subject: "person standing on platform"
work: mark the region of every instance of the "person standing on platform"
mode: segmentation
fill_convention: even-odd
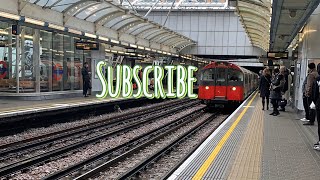
[[[280,72],[279,69],[274,69],[274,77],[272,81],[271,82],[271,95],[270,95],[272,106],[273,104],[273,111],[270,115],[276,116],[280,114],[278,108],[278,104],[282,97],[281,93],[281,89],[283,88],[285,81],[284,76],[284,72]]]
[[[88,89],[91,87],[90,82],[90,75],[88,67],[89,68],[87,61],[86,63],[85,61],[82,69],[83,86],[83,93],[84,97],[88,97]]]
[[[262,110],[266,109],[265,108],[265,99],[267,103],[267,110],[269,110],[269,101],[270,91],[271,79],[270,70],[267,68],[266,67],[263,71],[261,76],[260,77],[260,81],[259,86],[260,96],[262,99],[262,106],[263,106]]]
[[[318,135],[319,141],[313,145],[315,150],[320,150],[320,97],[320,78],[320,62],[317,66],[318,76],[314,82],[312,88],[313,86],[312,95],[312,99],[316,106],[316,112],[318,128]]]
[[[305,87],[303,97],[303,102],[306,114],[306,115],[305,119],[300,119],[303,121],[307,121],[309,122],[302,124],[305,125],[314,125],[315,117],[315,110],[310,108],[310,106],[312,102],[312,90],[313,92],[312,86],[314,82],[318,76],[318,72],[316,71],[316,67],[314,63],[309,63],[308,65],[309,71],[308,69],[308,73],[304,87]]]
[[[291,81],[289,79],[290,73],[288,69],[285,67],[283,66],[279,69],[283,71],[284,71],[284,75],[285,81],[284,88],[283,86],[281,93],[282,91],[283,96],[280,107],[280,111],[285,111],[285,106],[286,106],[289,99],[289,87],[291,83]]]

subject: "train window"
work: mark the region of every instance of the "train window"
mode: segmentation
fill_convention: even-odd
[[[217,68],[217,73],[216,74],[218,83],[219,82],[225,82],[226,80],[226,69],[222,68]]]
[[[229,69],[228,80],[231,81],[243,81],[243,73],[240,71],[235,70],[233,69]]]
[[[203,69],[201,76],[201,80],[208,81],[213,81],[214,79],[214,69],[205,69],[204,71]]]

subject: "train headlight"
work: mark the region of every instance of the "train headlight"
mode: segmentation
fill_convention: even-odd
[[[236,89],[236,87],[232,87],[232,90],[235,91]]]
[[[205,89],[208,90],[209,88],[209,86],[205,86]]]

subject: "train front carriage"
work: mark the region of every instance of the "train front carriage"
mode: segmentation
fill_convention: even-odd
[[[201,72],[201,78],[199,82],[199,91],[198,98],[202,100],[202,102],[210,106],[217,105],[236,105],[243,101],[249,94],[252,87],[253,82],[251,77],[253,77],[251,72],[245,69],[231,63],[225,62],[213,62],[206,66]]]

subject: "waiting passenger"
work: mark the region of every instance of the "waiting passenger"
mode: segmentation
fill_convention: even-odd
[[[88,67],[89,67],[87,62],[85,62],[82,69],[83,86],[83,93],[84,97],[88,97],[88,89],[92,88],[91,87],[90,80],[90,75]]]
[[[301,119],[302,121],[306,121],[308,122],[302,125],[314,125],[315,117],[315,113],[316,113],[314,109],[310,109],[310,106],[312,102],[312,86],[314,82],[318,76],[315,65],[314,63],[309,63],[308,65],[309,71],[308,69],[308,74],[305,81],[304,80],[303,89],[303,103],[305,110],[305,118]]]
[[[262,106],[263,106],[262,110],[266,109],[265,108],[265,99],[267,102],[267,110],[269,110],[269,101],[270,91],[271,79],[270,70],[267,68],[266,67],[263,71],[262,75],[260,77],[260,81],[259,86],[260,96],[262,99]]]
[[[316,106],[316,112],[318,127],[318,135],[319,141],[313,145],[315,150],[320,150],[320,87],[320,62],[317,66],[318,75],[319,75],[316,79],[313,84],[312,97],[312,99]]]
[[[280,114],[278,108],[279,99],[280,100],[282,99],[281,90],[283,88],[285,81],[283,72],[280,73],[279,69],[275,69],[274,72],[274,77],[271,83],[271,95],[270,95],[272,106],[273,104],[273,112],[269,115],[273,115],[276,116]]]
[[[287,104],[287,102],[289,98],[289,92],[288,90],[291,83],[291,79],[289,83],[289,76],[290,72],[289,71],[286,67],[282,66],[280,69],[281,72],[281,69],[284,73],[285,82],[284,86],[281,91],[281,92],[283,95],[283,97],[280,104],[279,103],[280,109],[280,111],[285,111],[285,107]]]

